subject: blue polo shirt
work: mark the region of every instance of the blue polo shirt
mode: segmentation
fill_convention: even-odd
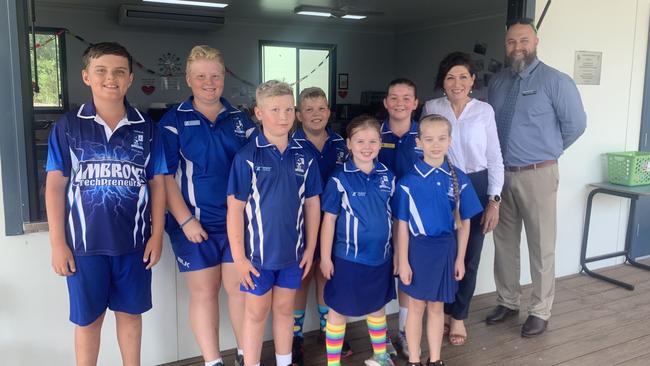
[[[235,155],[232,166],[228,183],[228,195],[233,195],[236,199],[246,202],[245,211],[245,232],[244,239],[246,254],[254,265],[264,270],[277,270],[289,267],[300,262],[304,249],[304,218],[303,207],[305,199],[318,195],[322,192],[320,175],[315,157],[297,141],[290,139],[288,146],[282,154],[276,146],[268,142],[263,133],[260,133]]]
[[[304,148],[308,150],[316,157],[323,185],[324,188],[327,181],[336,168],[343,165],[343,164],[347,159],[348,154],[345,140],[338,134],[333,131],[329,128],[327,128],[328,137],[321,152],[311,141],[309,141],[303,129],[299,127],[294,133],[292,138],[300,143]]]
[[[142,249],[151,235],[150,191],[147,184],[154,176],[167,173],[163,150],[158,130],[150,119],[128,104],[125,99],[126,115],[113,130],[98,116],[92,102],[85,103],[77,111],[71,111],[62,116],[53,127],[49,138],[47,171],[59,171],[69,179],[65,195],[66,209],[65,213],[66,241],[75,255],[104,255],[115,256],[132,253]]]
[[[168,172],[175,175],[186,205],[209,233],[226,234],[226,194],[229,172],[235,153],[248,142],[248,138],[255,129],[255,125],[246,114],[233,107],[222,97],[220,101],[223,107],[214,124],[202,114],[194,109],[192,103],[192,96],[176,108],[168,111],[161,119],[160,124],[167,164]],[[168,212],[166,226],[168,231],[176,230],[178,224],[173,216]]]
[[[391,214],[390,199],[395,189],[395,177],[384,164],[377,162],[371,174],[366,174],[356,167],[351,158],[346,162],[342,168],[336,170],[328,182],[322,197],[321,207],[323,211],[337,215],[336,228],[336,233],[334,241],[334,253],[337,257],[354,262],[374,266],[381,265],[391,258]]]
[[[411,235],[415,236],[424,235],[432,237],[454,233],[454,226],[453,211],[455,207],[452,178],[449,168],[446,162],[437,168],[432,167],[420,159],[414,164],[414,168],[398,181],[393,202],[393,209],[394,217],[400,220],[408,222]],[[462,220],[469,219],[483,210],[481,204],[467,175],[456,167],[456,172],[460,189],[460,215]]]
[[[412,121],[409,131],[401,137],[396,136],[390,129],[388,119],[382,123],[381,129],[382,147],[378,156],[379,161],[385,165],[395,174],[398,179],[405,175],[413,166],[416,161],[422,158],[422,150],[417,147],[416,143],[416,139],[418,132],[418,122]]]

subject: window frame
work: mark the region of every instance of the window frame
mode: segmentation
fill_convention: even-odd
[[[68,110],[69,103],[68,82],[66,52],[66,36],[67,28],[43,27],[37,27],[35,27],[37,36],[39,33],[46,34],[50,34],[57,37],[58,44],[59,48],[58,51],[61,80],[61,107],[34,107],[34,114],[44,114],[63,113]],[[30,57],[29,61],[30,65],[30,82],[31,80],[31,64],[33,60],[30,53]],[[28,34],[28,42],[31,42],[31,30]],[[57,34],[62,31],[64,32],[58,36]],[[33,104],[33,97],[32,99],[32,106]]]
[[[263,83],[263,71],[264,67],[263,58],[263,50],[264,46],[291,47],[296,49],[296,58],[298,61],[296,82],[297,88],[294,87],[295,98],[298,98],[300,84],[298,80],[302,77],[300,68],[299,61],[299,53],[301,49],[320,50],[327,50],[330,52],[329,61],[329,71],[330,75],[329,80],[329,91],[328,99],[331,109],[333,110],[336,104],[336,92],[337,88],[336,79],[337,49],[336,44],[318,43],[292,42],[287,41],[259,40],[259,83]]]

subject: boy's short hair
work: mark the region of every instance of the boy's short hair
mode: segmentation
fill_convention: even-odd
[[[387,91],[392,87],[396,85],[406,85],[414,89],[414,96],[417,97],[417,89],[416,85],[412,80],[405,78],[398,78],[394,79],[388,84]]]
[[[304,100],[309,99],[323,98],[327,101],[327,97],[325,93],[321,88],[317,87],[310,87],[302,90],[298,98],[298,108],[299,110],[301,105]]]
[[[189,74],[190,68],[192,63],[196,61],[203,60],[215,61],[225,67],[224,59],[222,53],[217,49],[207,45],[197,45],[192,48],[186,60],[186,74]]]
[[[271,97],[273,97],[289,95],[293,97],[293,89],[288,83],[276,80],[269,80],[259,85],[256,90],[256,100],[258,105],[260,104],[260,100]]]
[[[92,44],[88,47],[87,47],[82,56],[82,61],[84,69],[87,69],[90,63],[91,59],[96,59],[102,56],[107,55],[112,55],[121,56],[127,59],[129,72],[131,73],[133,72],[132,65],[133,60],[131,56],[124,46],[116,42],[99,42],[101,43]]]

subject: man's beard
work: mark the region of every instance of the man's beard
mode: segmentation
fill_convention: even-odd
[[[514,57],[508,56],[506,57],[507,65],[511,67],[512,71],[515,73],[520,73],[535,60],[536,56],[536,50],[531,51],[533,52],[523,54],[523,57]]]

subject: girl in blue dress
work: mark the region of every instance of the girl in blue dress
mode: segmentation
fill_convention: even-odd
[[[416,162],[410,172],[400,179],[396,187],[393,214],[397,220],[396,240],[399,262],[400,289],[410,296],[406,330],[409,352],[409,366],[420,365],[420,344],[422,332],[422,319],[427,310],[427,335],[429,350],[428,366],[439,366],[444,364],[440,358],[444,321],[443,304],[453,302],[459,281],[464,277],[464,259],[470,227],[470,218],[482,211],[482,207],[468,177],[459,169],[452,165],[446,155],[451,142],[451,123],[444,117],[436,114],[424,116],[420,121],[416,143],[423,150],[423,159]]]

